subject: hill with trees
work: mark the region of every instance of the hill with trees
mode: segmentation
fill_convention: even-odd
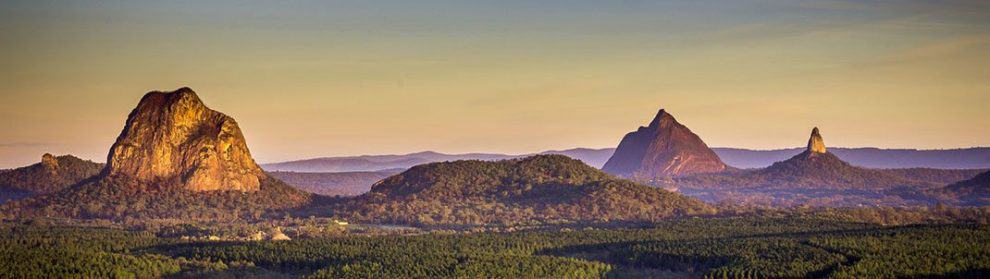
[[[103,164],[80,159],[71,155],[55,156],[48,154],[43,154],[41,162],[28,166],[6,171],[0,173],[0,191],[10,193],[5,197],[13,199],[40,194],[56,192],[67,188],[96,175],[102,170]],[[1,196],[0,201],[5,200]]]
[[[990,171],[980,174],[970,179],[951,184],[938,191],[939,194],[945,195],[955,199],[957,203],[964,205],[985,205],[990,204]]]
[[[341,203],[334,212],[348,219],[364,221],[425,225],[448,224],[514,224],[568,222],[588,222],[622,220],[635,221],[653,221],[676,216],[702,215],[715,213],[711,207],[697,200],[656,188],[617,178],[568,157],[559,155],[539,155],[526,158],[491,162],[487,161],[462,161],[427,164],[415,167],[401,174],[387,178],[372,187],[371,192]]]
[[[827,150],[817,128],[813,132],[808,146],[805,151],[787,160],[775,163],[767,168],[729,173],[691,176],[670,183],[686,194],[714,202],[752,203],[785,206],[807,205],[818,206],[849,206],[872,205],[900,206],[909,205],[934,205],[939,200],[924,191],[940,187],[950,181],[976,171],[974,170],[950,170],[916,169],[884,170],[863,168],[849,164]]]

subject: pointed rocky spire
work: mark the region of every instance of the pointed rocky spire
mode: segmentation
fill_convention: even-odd
[[[812,153],[826,153],[827,151],[822,137],[819,132],[819,128],[815,127],[812,132],[808,144],[807,150]]]
[[[59,165],[58,160],[51,154],[47,153],[45,153],[42,157],[41,164],[51,169],[56,169]]]
[[[660,109],[658,113],[650,124],[649,126],[651,127],[655,127],[659,125],[664,122],[676,121],[671,114],[667,113],[664,109]]]

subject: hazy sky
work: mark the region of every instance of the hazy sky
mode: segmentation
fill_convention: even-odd
[[[990,146],[990,5],[988,1],[563,1],[365,1],[2,1],[0,10],[0,168],[39,162],[41,153],[72,154],[102,162],[128,114],[145,92],[191,86],[210,107],[237,118],[259,163],[320,156],[401,153],[421,151],[522,153],[578,147],[614,147],[624,134],[648,123],[662,106],[713,146],[769,149],[803,145],[812,126],[821,126],[827,145],[852,147],[939,148]]]

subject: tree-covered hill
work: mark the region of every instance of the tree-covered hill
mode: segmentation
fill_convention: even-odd
[[[983,205],[990,204],[990,171],[980,174],[970,179],[951,184],[942,189],[939,190],[938,193],[955,199],[959,204],[966,205]]]
[[[907,179],[889,172],[852,166],[830,153],[816,153],[806,152],[784,161],[778,162],[764,169],[717,175],[703,175],[681,180],[682,186],[694,188],[726,188],[743,189],[747,188],[794,189],[831,189],[835,190],[850,189],[887,189],[896,187],[925,185],[934,186],[934,184]]]
[[[0,173],[0,189],[11,191],[20,191],[34,194],[51,193],[65,189],[99,173],[103,167],[103,164],[80,159],[71,155],[55,156],[44,154],[41,162],[28,166],[6,171]]]
[[[485,161],[462,161],[427,164],[415,167],[401,174],[385,179],[374,186],[371,192],[342,203],[335,210],[337,214],[350,219],[376,222],[430,225],[439,224],[517,224],[555,222],[626,220],[633,221],[651,221],[676,216],[711,214],[715,211],[709,206],[695,199],[678,194],[617,178],[565,156],[555,155],[539,155],[526,158],[491,162]]]

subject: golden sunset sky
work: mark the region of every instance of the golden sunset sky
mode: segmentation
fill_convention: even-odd
[[[829,146],[933,149],[990,146],[990,1],[814,1],[364,1],[77,1],[17,0],[0,2],[0,169],[38,162],[42,153],[71,154],[102,162],[128,114],[145,92],[190,86],[210,107],[237,118],[257,161],[270,162],[323,156],[407,153],[419,151],[525,153],[554,149],[615,147],[624,134],[648,123],[662,106],[712,146],[766,149],[802,146],[812,126],[819,126]]]

